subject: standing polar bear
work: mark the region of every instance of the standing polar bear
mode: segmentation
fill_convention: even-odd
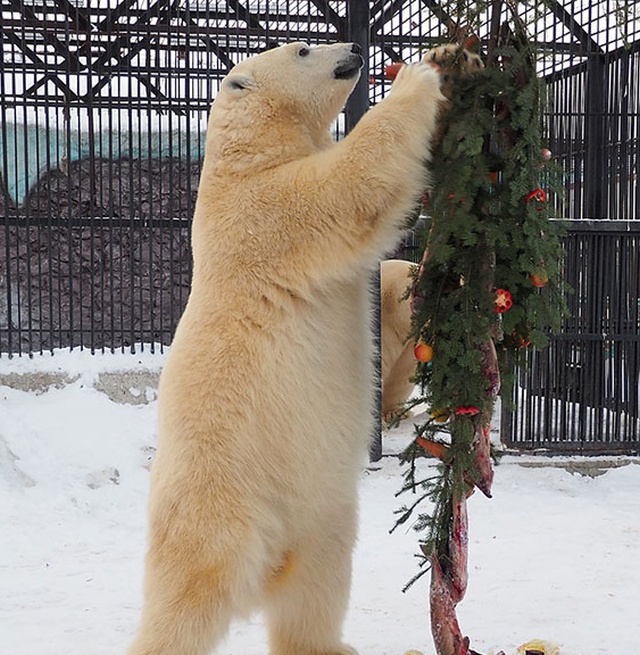
[[[271,655],[342,655],[355,652],[340,640],[350,589],[352,551],[357,529],[357,483],[372,426],[372,371],[370,354],[368,279],[378,257],[395,244],[400,225],[425,185],[425,164],[441,98],[437,70],[425,64],[405,66],[389,96],[368,112],[344,141],[332,143],[330,128],[354,86],[363,62],[356,44],[311,47],[296,42],[261,54],[236,65],[223,82],[210,114],[205,154],[193,224],[193,277],[191,294],[160,381],[158,449],[152,471],[149,507],[149,541],[142,620],[129,655],[205,655],[223,637],[232,618],[262,608],[267,618]]]

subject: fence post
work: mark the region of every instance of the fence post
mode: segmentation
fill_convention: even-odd
[[[360,118],[367,110],[369,106],[369,56],[370,34],[370,2],[361,0],[348,0],[347,7],[347,30],[346,39],[359,44],[362,49],[364,64],[359,80],[347,103],[345,110],[345,127],[347,133],[354,127]],[[373,306],[374,363],[376,384],[375,389],[375,422],[369,451],[370,461],[379,461],[382,455],[381,414],[381,367],[380,344],[380,273],[376,271],[371,280],[371,295]]]
[[[605,129],[606,113],[606,87],[605,83],[606,69],[603,53],[591,51],[588,57],[586,70],[585,101],[586,105],[584,173],[584,218],[593,219],[613,218],[606,215],[605,190],[607,179],[605,172],[605,145],[606,133]]]
[[[370,34],[370,2],[361,0],[348,0],[347,11],[347,30],[346,39],[351,42],[355,42],[361,46],[364,65],[359,79],[346,105],[345,118],[345,125],[347,134],[353,128],[363,114],[367,111],[369,104],[369,56]]]

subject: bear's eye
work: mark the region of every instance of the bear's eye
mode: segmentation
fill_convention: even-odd
[[[310,54],[310,49],[306,47],[301,47],[298,52],[298,55],[301,57],[305,57]]]

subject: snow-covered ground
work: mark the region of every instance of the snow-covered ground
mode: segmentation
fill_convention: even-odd
[[[0,374],[47,372],[76,379],[67,385],[27,392],[0,385],[0,655],[119,655],[125,652],[139,617],[145,536],[145,508],[156,427],[155,395],[152,388],[132,388],[129,396],[150,401],[142,404],[118,404],[94,386],[100,373],[136,369],[158,371],[165,356],[149,353],[92,355],[87,352],[59,352],[53,357],[0,359]],[[640,462],[636,459],[612,460],[618,465],[595,477],[574,472],[586,462],[575,457],[565,460],[507,456],[497,469],[491,501],[476,493],[470,500],[470,586],[457,612],[464,633],[470,635],[473,648],[482,653],[516,655],[518,646],[536,637],[559,645],[561,655],[629,655],[640,648]],[[405,500],[394,497],[401,484],[401,470],[395,458],[387,456],[361,473],[361,533],[357,550],[351,607],[344,636],[365,655],[399,655],[414,647],[429,655],[434,652],[429,629],[428,576],[405,593],[400,590],[416,571],[417,535],[408,527],[389,534],[395,511]],[[259,615],[248,623],[236,623],[218,654],[255,655],[266,653],[265,633]],[[397,452],[411,431],[410,423],[385,436],[384,452]]]

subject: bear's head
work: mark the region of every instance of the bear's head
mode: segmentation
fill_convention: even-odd
[[[364,62],[358,45],[353,43],[341,43],[313,46],[298,42],[275,48],[246,59],[235,66],[224,79],[213,106],[211,127],[216,126],[224,129],[225,136],[229,137],[229,130],[225,129],[230,123],[236,126],[234,140],[239,136],[238,131],[251,125],[253,133],[268,130],[272,132],[286,124],[304,125],[305,129],[314,134],[326,133],[340,112],[357,81]]]

